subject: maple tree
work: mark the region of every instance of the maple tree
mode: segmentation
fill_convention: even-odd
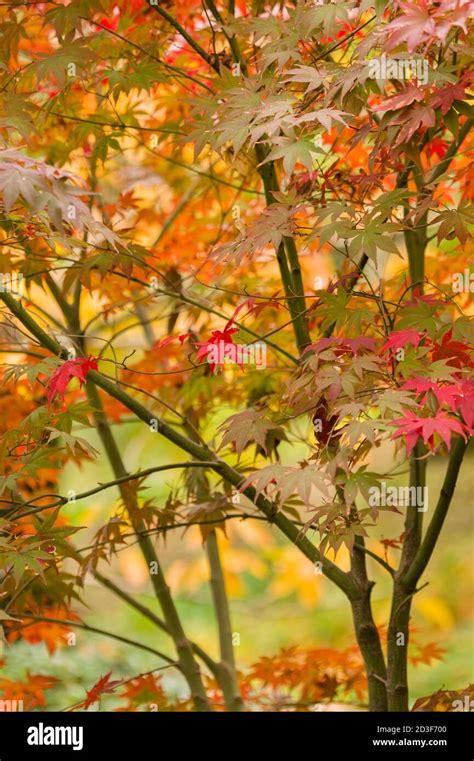
[[[88,689],[77,710],[100,704],[103,695],[121,696],[128,711],[154,704],[158,710],[302,710],[336,701],[359,703],[374,711],[405,711],[410,707],[408,664],[429,663],[443,654],[437,643],[414,644],[410,620],[414,596],[421,595],[473,430],[474,366],[470,284],[453,293],[453,275],[469,271],[474,220],[472,71],[473,1],[253,1],[48,0],[36,3],[7,2],[1,5],[0,132],[1,387],[0,392],[0,621],[7,643],[44,641],[51,653],[76,628],[146,650],[161,666],[128,680],[109,670]],[[291,647],[242,669],[236,660],[222,539],[228,524],[262,520],[342,592],[352,612],[355,643],[345,650]],[[208,569],[220,653],[217,659],[191,638],[169,583],[164,559],[166,535],[198,526]],[[172,655],[85,622],[79,604],[90,577],[169,637]],[[443,485],[429,506],[374,504],[368,498],[396,473],[409,469],[409,488],[424,489],[434,456],[446,463]],[[136,544],[143,557],[161,616],[123,588],[107,568],[120,552]],[[150,452],[158,438],[167,442],[169,458],[133,472],[120,443],[131,419],[145,427]],[[66,508],[102,492],[111,494],[107,519],[86,548]],[[61,473],[69,462],[80,466],[103,457],[114,479],[62,495]],[[33,674],[26,683],[0,679],[0,693],[27,696],[41,707],[55,679]],[[391,580],[391,607],[387,620],[377,620],[372,605],[373,577],[382,572]],[[473,691],[471,687],[416,699],[413,710],[444,710]],[[166,501],[146,495],[149,477],[178,473]],[[160,669],[178,669],[188,692],[176,699],[166,692]],[[384,511],[400,520],[395,536],[378,541]],[[381,451],[392,459],[386,473],[376,466]],[[87,435],[95,429],[101,447],[98,452]],[[381,67],[394,62],[390,77]]]

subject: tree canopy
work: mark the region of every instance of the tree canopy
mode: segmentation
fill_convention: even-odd
[[[357,703],[376,711],[447,710],[472,692],[467,679],[429,696],[409,694],[408,666],[441,658],[443,648],[411,630],[411,607],[423,593],[473,429],[472,231],[474,222],[473,142],[473,0],[267,2],[260,0],[71,0],[67,2],[5,2],[0,8],[0,338],[0,597],[5,663],[20,640],[63,648],[74,630],[106,635],[148,651],[150,669],[141,675],[99,674],[75,708],[87,708],[112,693],[125,699],[120,710],[139,710],[151,704],[162,710],[310,710],[316,704]],[[304,647],[290,630],[291,644],[278,653],[255,653],[253,665],[238,664],[227,563],[243,543],[238,531],[254,525],[245,564],[259,563],[267,540],[292,549],[310,572],[311,584],[333,585],[337,603],[351,609],[354,633],[347,649]],[[215,614],[216,652],[192,638],[168,577],[168,543],[199,532]],[[88,623],[87,596],[90,585],[100,585],[167,636],[165,650]],[[56,678],[32,673],[22,680],[0,679],[4,699],[21,696],[34,708],[43,707]],[[117,560],[137,546],[147,570],[152,607],[121,582]],[[76,505],[92,505],[99,494],[106,509],[80,525]],[[390,585],[387,607],[374,613],[374,585]],[[165,676],[172,669],[181,674],[182,690],[169,692]],[[379,527],[389,514],[396,533],[384,538]],[[441,484],[429,479],[433,463],[442,470]]]

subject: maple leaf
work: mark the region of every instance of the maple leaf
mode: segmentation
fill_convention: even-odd
[[[317,120],[327,131],[331,131],[333,120],[341,123],[346,127],[346,122],[344,121],[343,116],[349,116],[348,113],[337,109],[329,108],[321,108],[297,118],[296,121],[299,124],[305,122]]]
[[[212,373],[217,366],[223,367],[226,357],[234,359],[237,365],[243,370],[243,366],[234,347],[237,346],[233,340],[232,335],[239,332],[239,328],[232,327],[232,320],[230,320],[222,331],[218,330],[212,331],[211,336],[208,340],[204,341],[196,342],[196,347],[198,347],[198,351],[196,359],[199,361],[204,358],[211,358],[209,366]]]
[[[186,339],[192,335],[191,331],[183,334],[177,335],[178,336],[173,335],[165,337],[159,340],[154,344],[154,348],[164,348],[169,344],[177,340],[182,345]]]
[[[324,479],[324,473],[320,472],[313,466],[306,466],[298,468],[276,464],[261,469],[249,475],[240,488],[241,492],[250,485],[254,485],[258,496],[265,490],[269,490],[272,497],[279,493],[279,503],[284,504],[292,494],[297,493],[305,504],[309,504],[313,489],[317,489],[325,495],[328,495],[326,483]]]
[[[38,52],[38,59],[32,63],[32,71],[34,71],[39,81],[43,80],[48,78],[49,74],[53,74],[62,90],[64,86],[67,73],[67,66],[72,62],[78,67],[76,68],[83,70],[86,63],[94,58],[94,54],[85,41],[79,39],[48,53]]]
[[[441,385],[426,378],[419,377],[408,380],[400,388],[404,390],[414,390],[419,397],[423,397],[421,400],[423,404],[426,403],[428,396],[430,392],[434,394],[440,406],[446,404],[453,412],[457,408],[461,392],[460,384],[449,384]]]
[[[474,381],[470,380],[464,380],[459,385],[459,394],[457,401],[459,411],[467,426],[472,429],[474,425]]]
[[[114,692],[117,686],[121,684],[121,680],[109,681],[112,673],[111,671],[98,680],[96,684],[87,692],[87,697],[83,704],[86,709],[95,703],[100,701],[103,694],[110,694]]]
[[[437,217],[433,220],[433,223],[441,222],[438,230],[437,237],[438,241],[445,239],[450,240],[457,237],[461,243],[465,244],[470,236],[470,228],[474,223],[474,206],[468,201],[462,201],[457,209],[447,209],[439,213]]]
[[[324,155],[324,151],[315,145],[313,139],[309,137],[304,139],[296,140],[291,137],[282,137],[274,139],[275,146],[262,164],[282,158],[284,170],[288,176],[293,172],[295,166],[298,162],[303,165],[310,171],[312,170],[315,162],[315,155],[319,153]]]
[[[87,358],[78,358],[64,362],[54,373],[51,377],[49,384],[48,399],[48,405],[51,405],[57,394],[64,400],[65,395],[69,381],[74,377],[78,378],[81,386],[83,385],[90,370],[98,370],[97,358],[92,357]]]
[[[472,684],[462,691],[450,691],[441,689],[431,695],[422,697],[415,701],[411,711],[436,712],[470,711],[473,703],[474,693],[474,685]]]
[[[456,433],[462,436],[466,441],[466,434],[461,423],[456,419],[443,412],[439,412],[433,417],[420,417],[408,410],[403,417],[391,421],[390,425],[397,426],[397,431],[391,436],[394,439],[404,436],[408,455],[410,455],[419,439],[422,438],[424,443],[428,445],[431,451],[434,451],[435,445],[434,437],[436,433],[446,444],[449,451],[451,444],[451,435]]]
[[[50,676],[32,675],[27,671],[25,681],[16,681],[4,678],[0,679],[0,690],[4,700],[24,700],[24,709],[31,711],[38,707],[42,707],[46,706],[46,702],[44,690],[53,688],[57,682],[57,678]]]
[[[474,363],[469,352],[472,352],[472,347],[459,341],[452,340],[452,329],[449,329],[444,335],[440,343],[434,343],[434,347],[432,351],[431,358],[433,362],[440,360],[447,360],[448,364],[457,368],[462,369],[465,367],[474,367]]]
[[[436,122],[436,114],[433,108],[422,103],[416,102],[405,110],[390,123],[396,125],[401,125],[395,144],[396,147],[409,141],[416,131],[422,128],[430,128],[434,126]]]
[[[443,660],[444,656],[446,652],[445,648],[441,647],[435,642],[422,645],[415,643],[418,650],[417,654],[409,654],[409,659],[412,664],[416,666],[422,664],[430,666],[433,661],[438,660]]]
[[[384,546],[386,552],[388,548],[396,549],[400,549],[402,547],[404,538],[405,538],[405,534],[403,533],[397,538],[392,539],[388,538],[384,539],[380,539],[380,543]]]
[[[392,332],[385,343],[382,348],[382,353],[391,350],[394,352],[401,348],[405,347],[408,343],[417,348],[421,341],[426,335],[411,328],[407,328],[402,330]]]
[[[404,13],[389,23],[385,30],[388,35],[388,39],[386,43],[386,49],[391,50],[405,41],[408,51],[411,52],[417,48],[421,43],[433,37],[436,31],[436,25],[434,20],[430,15],[427,0],[420,0],[416,3],[400,2],[399,7]]]
[[[421,306],[420,302],[423,303],[434,306],[439,305],[441,306],[444,302],[437,295],[428,293],[429,294],[422,294],[418,285],[413,288],[412,293],[412,297],[410,301],[406,301],[406,306],[414,306],[420,308]]]
[[[137,706],[147,706],[147,709],[152,703],[157,706],[159,711],[167,711],[176,710],[168,700],[161,682],[161,678],[152,674],[147,674],[138,677],[124,684],[120,697],[128,700],[128,705],[115,709],[118,712],[127,712],[137,710]]]
[[[315,343],[310,345],[304,350],[303,354],[311,350],[318,353],[322,352],[328,348],[335,348],[335,352],[337,356],[350,352],[355,356],[363,350],[374,351],[376,343],[373,338],[365,336],[361,336],[354,339],[349,338],[335,337],[322,338]]]
[[[294,215],[301,210],[301,206],[286,206],[280,203],[273,203],[263,210],[246,230],[240,220],[241,235],[237,239],[219,246],[211,251],[210,258],[215,259],[219,262],[223,260],[237,264],[241,263],[244,256],[251,258],[256,252],[266,248],[271,244],[277,251],[283,237],[293,237],[295,233]]]
[[[272,431],[278,435],[280,439],[285,438],[284,432],[281,428],[270,421],[265,419],[263,412],[253,409],[249,409],[233,415],[226,420],[219,428],[219,430],[225,430],[220,447],[221,448],[230,443],[235,444],[235,449],[239,457],[250,441],[256,442],[267,455],[267,437],[269,432]]]
[[[448,147],[447,143],[439,138],[435,138],[426,144],[426,149],[429,156],[436,155],[441,159],[445,156]]]
[[[396,110],[407,106],[411,104],[415,101],[422,101],[424,97],[425,92],[415,85],[409,85],[400,93],[384,101],[371,109],[374,111],[387,111]]]
[[[442,115],[446,115],[451,108],[452,104],[457,100],[463,100],[465,96],[465,87],[460,83],[453,84],[449,84],[433,92],[430,97],[430,105],[435,108],[440,108]]]
[[[262,302],[254,303],[254,299],[248,299],[249,305],[249,310],[245,316],[253,315],[257,317],[260,316],[261,312],[267,308],[271,308],[279,311],[282,309],[289,309],[281,300],[277,300],[278,292],[273,296],[266,299]],[[258,298],[258,293],[255,297]]]
[[[50,656],[54,654],[58,646],[67,644],[67,637],[71,630],[71,626],[66,622],[69,620],[76,621],[80,621],[79,616],[72,611],[67,609],[59,605],[46,608],[32,607],[29,609],[38,615],[65,621],[65,624],[40,621],[28,621],[28,625],[24,628],[13,628],[7,631],[7,640],[12,643],[17,640],[23,640],[34,645],[42,642],[45,644]]]

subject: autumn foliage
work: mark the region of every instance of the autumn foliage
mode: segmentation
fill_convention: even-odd
[[[44,643],[50,656],[69,647],[79,633],[136,648],[149,657],[149,668],[132,676],[108,663],[70,710],[195,711],[429,710],[451,711],[473,694],[467,677],[428,696],[410,694],[409,673],[446,657],[447,649],[413,627],[412,609],[423,596],[474,428],[474,343],[472,309],[474,97],[472,0],[270,2],[71,0],[65,2],[5,3],[0,7],[0,354],[0,625],[6,669],[15,647]],[[248,573],[258,586],[269,565],[285,595],[300,590],[308,572],[304,614],[318,614],[317,584],[350,614],[353,628],[342,647],[299,641],[297,628],[289,626],[286,646],[240,660],[233,625],[233,588],[244,590]],[[23,699],[30,710],[44,710],[60,679],[29,672],[21,680],[0,677],[0,700]],[[97,589],[155,627],[147,643],[94,619]],[[202,640],[179,603],[178,584],[192,593],[200,583],[211,591],[215,642]],[[391,486],[429,492],[429,503],[385,502],[373,498]]]

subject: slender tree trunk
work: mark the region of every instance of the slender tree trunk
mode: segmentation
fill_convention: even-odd
[[[373,618],[371,603],[371,592],[375,582],[368,579],[363,537],[357,536],[354,545],[351,561],[351,574],[358,588],[358,594],[350,599],[355,630],[357,641],[363,657],[367,676],[369,700],[369,710],[379,712],[388,711],[386,680],[386,667],[379,634]]]
[[[219,638],[220,661],[217,665],[218,673],[217,681],[222,691],[226,708],[230,711],[244,711],[244,706],[237,675],[235,660],[230,609],[217,537],[217,529],[211,528],[205,539],[205,549],[208,561],[210,573],[210,585]],[[212,498],[210,485],[205,472],[198,470],[196,474],[195,494],[198,499],[204,501]],[[198,413],[192,409],[187,409],[185,427],[191,439],[196,440],[200,422]]]
[[[403,577],[417,555],[421,542],[423,514],[416,503],[412,505],[407,505],[406,512],[404,538],[399,567],[394,579],[391,608],[387,637],[387,683],[389,711],[409,711],[408,666],[409,625],[412,601],[416,588],[416,584],[407,584]],[[411,285],[423,293],[423,283],[425,276],[425,251],[427,243],[426,230],[427,214],[419,221],[420,229],[406,231],[404,236],[408,255],[410,279]],[[413,450],[410,461],[410,477],[409,481],[410,491],[415,488],[415,494],[426,486],[426,461],[422,459],[425,452],[424,447],[418,443]]]
[[[120,485],[121,494],[134,529],[137,534],[139,545],[149,569],[154,568],[150,573],[150,578],[156,595],[160,603],[166,624],[174,641],[180,665],[189,687],[194,704],[197,711],[207,711],[211,710],[203,683],[198,663],[196,662],[191,644],[186,636],[172,598],[150,537],[145,535],[145,525],[136,517],[133,493],[129,484],[125,483]],[[127,475],[116,441],[107,423],[100,398],[96,388],[92,383],[87,382],[86,387],[89,400],[94,410],[94,416],[99,435],[110,462],[116,478],[120,478]]]
[[[212,529],[206,539],[206,548],[210,571],[210,582],[219,633],[220,657],[220,665],[222,673],[220,681],[227,707],[232,711],[244,711],[244,706],[237,677],[235,660],[230,612],[223,571],[221,563],[216,530]]]
[[[351,601],[352,614],[357,641],[363,657],[367,676],[369,704],[369,711],[384,712],[388,710],[388,705],[386,683],[386,667],[379,635],[372,614],[370,599],[373,582],[369,582],[366,588],[359,597]]]

